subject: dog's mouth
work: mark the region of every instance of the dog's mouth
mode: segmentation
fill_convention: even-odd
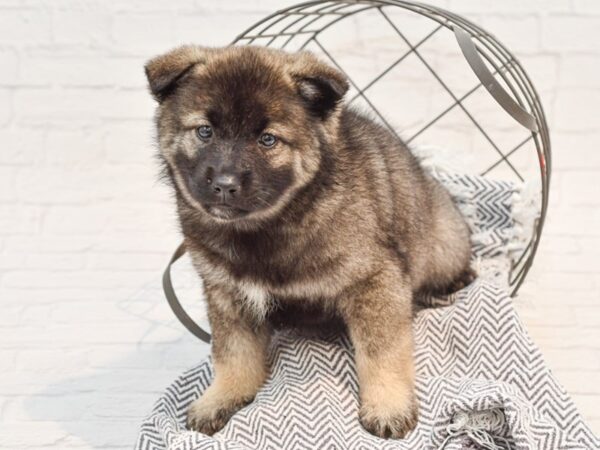
[[[225,203],[215,203],[211,204],[206,204],[204,205],[208,213],[217,218],[227,220],[233,220],[241,218],[247,215],[250,211],[245,209],[239,208],[229,204]]]

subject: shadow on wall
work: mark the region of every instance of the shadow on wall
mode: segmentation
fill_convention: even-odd
[[[132,448],[141,422],[165,388],[182,372],[203,360],[210,353],[210,346],[203,343],[189,333],[173,317],[164,300],[159,286],[147,286],[133,297],[119,304],[124,314],[132,315],[132,328],[139,334],[139,320],[147,325],[137,341],[135,337],[126,344],[103,344],[80,349],[84,354],[91,355],[85,368],[77,375],[49,385],[41,391],[25,400],[24,408],[31,419],[37,421],[54,422],[64,430],[65,436],[50,445],[64,447],[91,447]],[[196,294],[195,309],[201,309],[196,290],[188,286],[179,293]],[[198,317],[197,311],[190,311],[193,317]]]

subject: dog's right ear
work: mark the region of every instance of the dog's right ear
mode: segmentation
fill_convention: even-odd
[[[150,90],[154,98],[160,103],[174,91],[178,83],[196,64],[205,62],[210,49],[204,47],[187,45],[189,46],[182,46],[172,50],[165,54],[156,57],[147,62],[145,66],[145,71],[149,84]]]

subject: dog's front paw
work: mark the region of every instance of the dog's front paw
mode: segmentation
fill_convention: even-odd
[[[359,412],[359,418],[362,425],[367,431],[376,436],[383,438],[392,438],[399,439],[404,437],[417,425],[418,419],[418,408],[416,400],[412,400],[406,405],[398,405],[399,407],[393,408],[367,403],[362,405]]]
[[[199,432],[208,435],[212,435],[222,429],[233,415],[242,408],[252,402],[253,398],[227,399],[221,399],[215,398],[207,391],[202,397],[192,403],[189,408],[187,414],[187,427],[191,430]]]

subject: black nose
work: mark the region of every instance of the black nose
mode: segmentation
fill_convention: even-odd
[[[224,198],[231,196],[233,196],[237,193],[239,193],[240,187],[240,179],[236,175],[229,173],[223,173],[215,176],[214,180],[212,182],[212,188],[214,193],[219,194]]]

